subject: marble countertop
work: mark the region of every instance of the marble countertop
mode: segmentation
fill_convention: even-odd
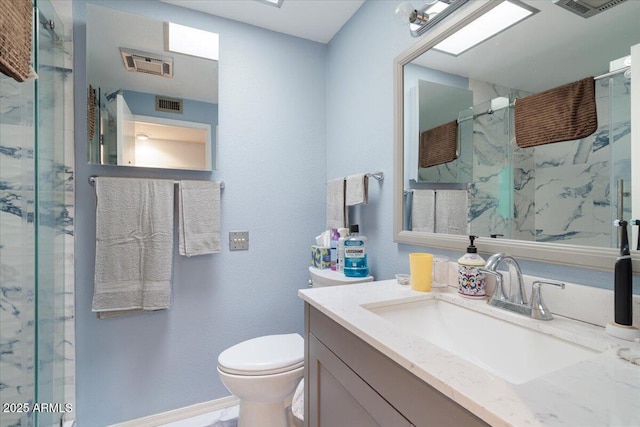
[[[640,355],[640,345],[619,340],[606,335],[602,327],[558,316],[548,322],[536,320],[488,306],[485,300],[473,300],[462,298],[450,287],[426,293],[414,291],[391,280],[368,283],[300,290],[298,295],[311,305],[418,377],[493,426],[640,426],[640,367],[618,357],[617,350],[627,346]],[[594,356],[570,366],[521,384],[513,384],[417,336],[403,330],[363,307],[391,302],[407,302],[436,298],[459,305],[597,350]]]

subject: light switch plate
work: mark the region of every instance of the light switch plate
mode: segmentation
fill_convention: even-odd
[[[249,231],[230,231],[229,234],[229,248],[231,251],[244,250],[249,250]]]

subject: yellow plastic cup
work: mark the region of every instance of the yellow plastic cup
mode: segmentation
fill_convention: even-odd
[[[433,265],[433,254],[427,253],[409,253],[410,267],[410,280],[412,289],[417,291],[428,292],[431,290]]]

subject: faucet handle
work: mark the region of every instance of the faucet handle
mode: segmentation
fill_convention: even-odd
[[[494,276],[496,280],[495,287],[492,295],[490,300],[508,300],[505,294],[503,284],[503,275],[502,273],[484,268],[480,268],[479,271],[483,272],[482,273]]]
[[[559,287],[564,290],[565,284],[561,282],[549,281],[534,281],[532,285],[531,306],[531,317],[535,319],[542,320],[550,320],[553,318],[552,314],[546,306],[542,298],[541,289],[541,285],[551,285]]]

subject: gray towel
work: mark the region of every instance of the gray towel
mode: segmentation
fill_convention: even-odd
[[[468,192],[465,190],[436,190],[435,201],[435,232],[448,234],[463,235],[469,234],[468,229],[468,221],[467,217],[468,207]]]
[[[344,177],[342,178],[333,179],[327,182],[326,207],[327,229],[336,228],[345,228],[347,224],[347,220],[345,198],[345,193],[346,181]]]
[[[220,189],[220,181],[181,181],[179,185],[179,196],[178,200],[179,212],[179,254],[185,256],[190,256],[219,253],[221,248]]]
[[[355,175],[351,175],[346,178],[345,204],[348,206],[353,206],[368,203],[368,176],[364,173]]]
[[[173,180],[156,180],[98,177],[95,181],[97,202],[96,209],[96,251],[94,293],[92,307],[92,311],[97,312],[99,317],[109,317],[137,312],[141,310],[153,310],[168,309],[171,301],[172,256],[173,248]]]
[[[417,189],[413,191],[411,218],[412,227],[411,230],[415,231],[434,232],[435,228],[435,191],[429,189],[419,190]]]

